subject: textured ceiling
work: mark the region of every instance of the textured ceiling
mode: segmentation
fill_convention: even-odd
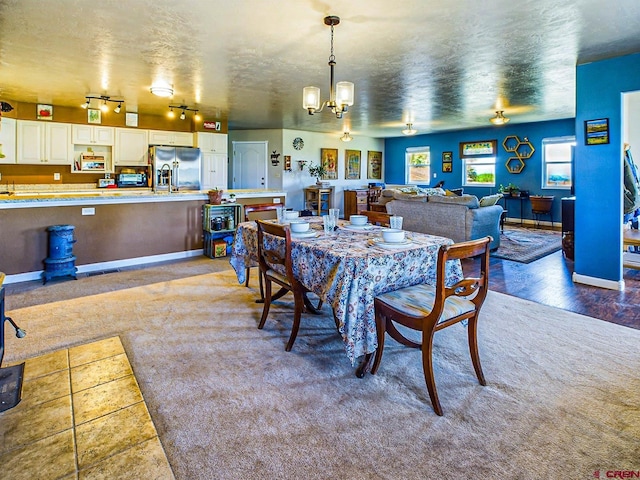
[[[375,0],[324,1],[318,0],[59,0],[1,0],[0,5],[0,99],[73,106],[81,105],[86,94],[102,94],[124,98],[127,110],[159,115],[166,113],[168,104],[184,104],[200,109],[206,119],[227,119],[230,129],[282,128],[337,133],[348,129],[352,134],[380,137],[398,136],[404,124],[411,121],[420,133],[484,126],[498,108],[515,123],[573,117],[575,113],[575,68],[577,64],[640,51],[640,0],[482,0],[405,0],[398,2]],[[335,31],[336,79],[355,82],[355,104],[341,121],[327,111],[310,117],[301,107],[303,86],[320,86],[323,100],[328,98],[330,30],[322,21],[327,14],[342,18]],[[154,97],[148,88],[157,81],[173,85],[175,92],[173,99]]]

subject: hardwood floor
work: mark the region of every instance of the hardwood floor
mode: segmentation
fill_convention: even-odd
[[[625,291],[617,291],[589,286],[572,282],[573,261],[564,258],[563,253],[559,251],[528,264],[493,258],[490,259],[490,289],[543,304],[594,317],[636,329],[640,329],[640,270],[624,269]],[[474,266],[468,263],[464,265],[465,270]]]

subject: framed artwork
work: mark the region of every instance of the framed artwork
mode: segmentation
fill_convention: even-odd
[[[52,120],[53,118],[53,106],[51,105],[39,104],[37,106],[37,119],[40,120]]]
[[[132,112],[127,112],[125,116],[126,120],[125,121],[126,126],[133,127],[137,127],[138,125],[138,113]]]
[[[589,120],[585,121],[585,141],[586,145],[592,145],[609,144],[609,118],[603,118],[601,119]]]
[[[88,123],[91,124],[101,124],[101,110],[97,109],[89,109],[87,110],[88,114]]]
[[[361,150],[345,150],[345,179],[349,180],[352,179],[360,179],[361,159]]]
[[[449,151],[442,153],[442,172],[447,173],[453,172],[452,171],[452,158],[453,152]]]
[[[462,142],[459,144],[460,154],[461,158],[477,156],[487,156],[496,155],[497,140],[482,140],[484,141]]]
[[[321,178],[324,180],[334,180],[338,179],[337,167],[338,159],[338,149],[329,149],[321,148],[321,164],[325,169],[327,173]]]
[[[382,179],[382,173],[381,175],[382,165],[382,152],[374,151],[368,151],[367,159],[368,165],[367,175],[369,179]]]

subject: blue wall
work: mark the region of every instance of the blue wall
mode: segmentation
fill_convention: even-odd
[[[623,216],[622,197],[623,174],[622,137],[622,93],[640,90],[640,53],[577,66],[576,129],[577,145],[575,154],[576,182],[575,269],[577,274],[620,282],[622,279],[622,220]],[[610,127],[610,144],[585,146],[584,120],[608,118]]]
[[[459,153],[459,143],[481,140],[498,140],[498,150],[496,172],[496,187],[464,187],[466,192],[481,197],[498,191],[498,185],[512,183],[524,190],[529,190],[531,194],[555,195],[553,220],[561,222],[561,198],[570,195],[570,191],[566,189],[542,189],[542,142],[543,138],[575,135],[575,119],[520,124],[510,124],[500,127],[492,127],[403,137],[390,138],[385,141],[385,182],[392,184],[405,184],[405,151],[406,147],[429,146],[432,160],[432,176],[434,172],[438,176],[430,182],[433,185],[441,180],[445,180],[445,188],[459,188],[463,182],[463,175]],[[518,174],[510,173],[505,166],[506,161],[515,154],[504,151],[502,141],[512,134],[522,139],[527,137],[536,150],[531,158],[525,161],[525,168]],[[453,171],[449,173],[442,173],[442,155],[444,151],[453,151]],[[519,207],[514,201],[509,204],[509,217],[519,216]],[[530,206],[527,202],[524,208],[524,218],[532,218]]]

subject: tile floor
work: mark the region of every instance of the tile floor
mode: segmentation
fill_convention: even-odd
[[[114,337],[89,344],[71,348],[27,360],[25,366],[22,399],[17,406],[0,414],[0,477],[13,480],[78,479],[175,479],[119,337]]]

